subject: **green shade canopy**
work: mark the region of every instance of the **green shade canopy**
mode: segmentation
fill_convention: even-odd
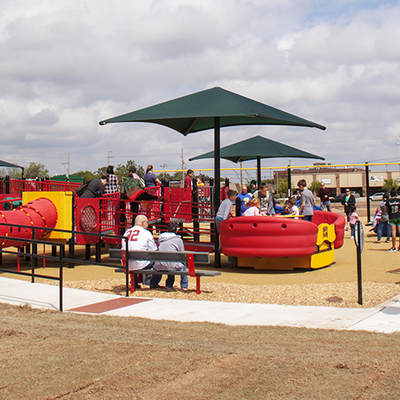
[[[285,112],[221,88],[217,87],[205,90],[122,115],[101,121],[100,125],[122,122],[146,122],[160,124],[176,130],[186,136],[187,134],[214,128],[215,124],[214,117],[220,117],[220,127],[243,125],[286,125],[310,127],[314,127],[325,130],[324,126]]]
[[[260,136],[255,136],[255,137],[238,142],[220,149],[220,157],[236,163],[241,161],[256,160],[258,157],[263,158],[308,158],[325,160],[323,157],[310,153],[295,148]],[[189,161],[203,159],[214,158],[214,151],[209,152],[189,159]]]
[[[22,171],[24,168],[18,165],[17,165],[3,161],[0,160],[0,167],[13,168],[20,168]]]

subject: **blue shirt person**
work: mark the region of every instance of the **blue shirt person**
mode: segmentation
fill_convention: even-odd
[[[252,199],[252,194],[250,193],[248,193],[248,189],[246,185],[245,184],[242,188],[242,191],[237,196],[241,201],[241,216],[246,211],[247,207],[247,202]]]

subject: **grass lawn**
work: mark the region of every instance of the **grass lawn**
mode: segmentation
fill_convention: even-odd
[[[63,313],[0,304],[0,361],[2,366],[0,377],[0,399],[297,399],[396,399],[400,397],[399,362],[400,334],[378,334],[363,332],[333,331],[291,328],[230,326],[206,323],[181,323],[133,318]]]

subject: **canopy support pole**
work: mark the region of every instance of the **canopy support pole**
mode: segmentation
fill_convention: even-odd
[[[214,192],[215,217],[220,204],[220,117],[214,117],[214,175],[215,179],[214,186],[215,194]],[[221,259],[219,249],[219,235],[216,228],[216,233],[214,238],[215,252],[215,268],[221,268]]]
[[[191,130],[195,124],[197,122],[199,118],[197,117],[195,118],[194,118],[192,122],[188,128],[183,134],[185,135],[183,136],[187,136],[191,131]]]
[[[369,166],[367,161],[365,164],[366,188],[366,191],[365,196],[366,200],[367,212],[367,222],[369,222],[371,221],[370,202],[369,195],[370,191],[369,182],[370,178],[369,173]]]
[[[261,180],[261,157],[259,156],[257,156],[257,179],[258,189],[260,188]]]

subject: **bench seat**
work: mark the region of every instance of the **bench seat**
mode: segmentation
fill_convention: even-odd
[[[130,260],[145,261],[186,262],[188,267],[187,271],[159,271],[154,269],[134,270],[128,272],[131,277],[131,293],[133,293],[135,289],[132,283],[134,274],[175,275],[179,276],[186,275],[196,278],[196,293],[201,294],[200,285],[200,277],[213,277],[222,275],[220,271],[195,270],[195,263],[209,264],[210,262],[209,253],[197,252],[172,252],[150,251],[132,250],[110,249],[109,253],[110,259],[115,259],[122,260],[123,266],[126,266],[126,255]],[[119,268],[114,271],[127,273],[125,268]]]

